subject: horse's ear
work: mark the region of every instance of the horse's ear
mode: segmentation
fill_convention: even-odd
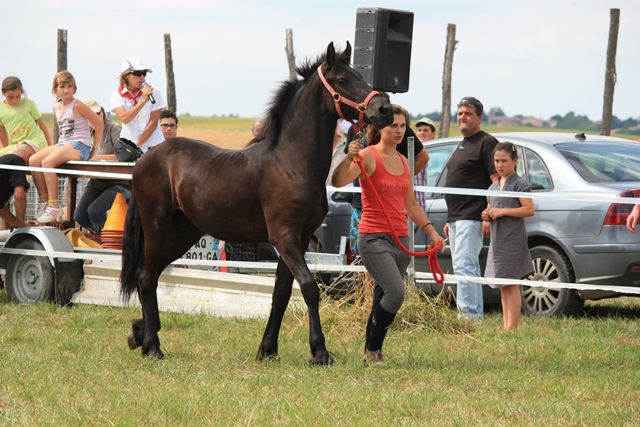
[[[327,51],[325,57],[325,61],[329,67],[331,67],[335,64],[336,60],[336,54],[333,42],[332,42],[327,46]]]
[[[350,64],[351,62],[350,57],[351,59],[351,46],[349,42],[347,40],[345,49],[342,53],[340,59],[343,63]]]

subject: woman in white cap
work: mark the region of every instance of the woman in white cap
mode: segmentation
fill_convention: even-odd
[[[122,121],[121,137],[132,141],[144,152],[165,140],[159,126],[159,120],[161,112],[167,106],[160,91],[147,84],[145,80],[147,73],[153,72],[150,68],[144,65],[139,58],[129,58],[122,63],[118,89],[111,94],[111,109]]]

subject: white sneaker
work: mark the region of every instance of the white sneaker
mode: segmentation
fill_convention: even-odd
[[[62,217],[63,213],[61,206],[55,208],[49,205],[48,204],[44,212],[36,221],[43,224],[53,222]]]
[[[37,206],[36,215],[35,213],[34,219],[36,219],[42,216],[44,213],[46,209],[48,203],[46,202],[39,202]]]

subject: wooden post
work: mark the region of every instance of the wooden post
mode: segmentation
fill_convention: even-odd
[[[67,70],[67,40],[68,42],[67,34],[67,30],[63,29],[58,29],[58,37],[57,60],[57,72]],[[57,123],[57,121],[54,116],[54,128],[53,143],[55,144],[59,139],[59,129]]]
[[[58,43],[57,70],[58,72],[62,71],[67,70],[67,30],[63,29],[58,29]]]
[[[167,102],[168,108],[177,114],[177,109],[175,89],[175,81],[173,69],[173,65],[170,34],[165,32],[164,36],[165,58],[165,65],[167,85]]]
[[[440,127],[438,133],[438,137],[441,138],[449,136],[449,129],[451,118],[451,91],[452,69],[453,57],[457,42],[455,39],[456,28],[455,24],[448,24],[445,54],[442,89],[442,109],[440,113]]]
[[[291,81],[296,80],[297,74],[295,70],[295,56],[293,47],[292,30],[288,28],[286,30],[286,45],[285,50],[287,57],[288,64],[289,70],[289,77]]]
[[[616,67],[615,63],[617,48],[617,42],[619,25],[620,9],[610,9],[610,27],[607,52],[604,98],[601,128],[600,135],[610,135],[612,123],[612,109],[613,105],[614,89],[616,81]]]

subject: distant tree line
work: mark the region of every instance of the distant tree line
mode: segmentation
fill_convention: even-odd
[[[600,132],[600,124],[591,120],[585,115],[576,115],[575,112],[570,112],[562,116],[558,114],[551,117],[551,120],[557,122],[556,129],[578,129],[590,132]],[[612,121],[612,129],[620,133],[640,135],[640,121],[631,117],[621,121],[617,116],[613,116]],[[427,117],[435,121],[441,121],[438,111],[427,114],[410,115],[412,123],[423,117]],[[507,116],[500,107],[495,107],[490,109],[488,113],[483,116],[483,122],[487,122],[489,116]],[[454,113],[451,118],[452,123],[456,123],[456,116]]]

